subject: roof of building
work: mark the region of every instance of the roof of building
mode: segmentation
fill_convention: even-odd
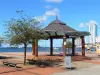
[[[66,24],[66,23],[59,21],[61,20],[55,19],[57,20],[52,21],[48,26],[43,29],[45,31],[50,31],[63,32],[75,32],[78,31],[72,28],[67,25]]]
[[[87,32],[78,31],[72,28],[67,25],[66,24],[66,23],[59,21],[61,20],[55,19],[57,20],[52,21],[48,26],[43,29],[43,31],[44,31],[50,35],[48,36],[61,36],[66,35],[74,37],[74,36],[77,37],[75,36],[80,36],[91,35],[89,34],[91,33]]]

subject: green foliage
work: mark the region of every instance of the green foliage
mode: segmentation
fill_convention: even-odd
[[[35,39],[39,39],[43,38],[47,36],[42,30],[40,24],[40,22],[39,22],[34,19],[25,18],[22,18],[18,19],[12,19],[9,21],[8,22],[6,25],[8,30],[6,31],[8,39],[9,38],[10,38],[10,42],[13,44],[17,44],[26,43],[28,44],[29,41]]]
[[[66,44],[67,49],[68,48],[72,48],[72,42],[71,41],[67,41]]]
[[[4,38],[0,36],[0,43],[3,43],[4,39]]]
[[[4,38],[0,36],[0,47],[1,45],[4,41]]]
[[[27,46],[30,41],[33,43],[35,38],[36,40],[46,37],[46,34],[42,31],[41,27],[41,23],[36,20],[32,18],[30,18],[26,16],[24,17],[20,16],[20,18],[18,19],[12,19],[6,23],[6,25],[7,29],[6,34],[9,39],[11,45],[15,45],[16,43],[16,45],[20,44],[24,44],[24,65],[26,62],[26,52]]]

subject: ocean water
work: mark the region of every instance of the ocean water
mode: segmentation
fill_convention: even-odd
[[[0,52],[24,52],[24,48],[0,48]],[[50,50],[50,48],[48,47],[39,47],[38,50],[40,52],[49,52]],[[62,52],[63,51],[62,47],[55,47],[58,49],[54,49],[54,52]],[[81,52],[83,50],[81,48],[77,48],[76,47],[75,52]],[[30,47],[31,48],[27,48],[27,52],[32,52],[32,48]],[[73,49],[69,49],[69,52],[73,51],[71,50]],[[68,49],[65,50],[68,51]],[[87,49],[86,48],[86,50],[87,50]],[[95,51],[95,50],[94,49],[94,51]]]
[[[24,48],[0,48],[0,52],[24,52]],[[42,48],[38,48],[39,53],[40,52],[44,52],[47,51],[48,52],[49,51],[49,47],[43,48],[45,47],[40,47]],[[30,46],[28,49],[27,47],[27,52],[32,52],[32,48]]]
[[[24,52],[24,48],[0,48],[0,52]],[[40,52],[49,52],[50,50],[50,48],[48,47],[39,47],[38,50]],[[62,52],[63,51],[62,47],[56,47],[57,49],[52,50],[55,52]],[[77,48],[76,47],[75,52],[81,52],[83,50],[81,48]],[[27,48],[27,52],[32,52],[32,48],[30,47],[31,48]],[[73,49],[69,49],[69,52],[73,51],[71,50]],[[68,49],[65,50],[68,51]],[[86,51],[88,50],[86,49],[85,49]],[[92,50],[95,51],[95,49]]]

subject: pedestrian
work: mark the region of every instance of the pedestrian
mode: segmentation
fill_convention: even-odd
[[[88,54],[90,52],[90,48],[88,46],[87,51],[88,49]]]

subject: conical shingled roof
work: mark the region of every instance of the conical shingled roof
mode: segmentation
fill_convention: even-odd
[[[55,19],[57,20],[52,21],[48,26],[43,29],[45,31],[49,31],[62,32],[74,32],[78,31],[66,25],[66,23],[59,21],[61,20]]]

